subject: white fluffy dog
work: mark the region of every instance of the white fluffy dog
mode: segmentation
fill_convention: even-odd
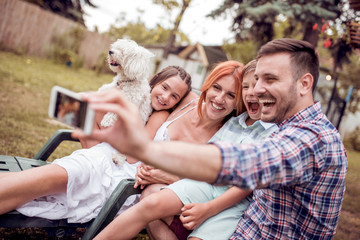
[[[111,70],[116,73],[116,75],[111,83],[103,85],[99,89],[99,91],[116,87],[122,90],[121,91],[128,99],[139,107],[140,114],[144,124],[146,123],[152,111],[150,93],[151,90],[148,79],[150,75],[150,61],[154,54],[139,45],[134,41],[127,39],[119,39],[112,44],[111,44],[108,57],[108,62]],[[112,126],[117,119],[117,115],[113,113],[106,113],[101,122],[101,126],[106,127]],[[126,158],[125,156],[119,153],[114,153],[112,158],[115,164],[123,164]]]
[[[110,69],[117,74],[111,83],[106,84],[99,88],[99,91],[115,87],[118,87],[129,100],[138,106],[144,124],[146,123],[152,111],[150,95],[150,88],[148,78],[150,75],[150,61],[154,54],[142,47],[138,45],[135,41],[127,39],[119,39],[112,44],[111,44],[108,57],[108,61]],[[101,121],[101,125],[105,127],[112,126],[117,118],[117,115],[113,113],[107,113]]]

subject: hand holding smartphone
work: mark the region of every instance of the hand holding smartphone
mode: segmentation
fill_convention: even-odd
[[[82,100],[79,94],[67,89],[58,86],[54,86],[51,92],[49,108],[49,116],[61,122],[73,127],[82,129],[85,134],[89,135],[92,131],[94,123],[95,113],[90,107],[89,109],[88,103]]]

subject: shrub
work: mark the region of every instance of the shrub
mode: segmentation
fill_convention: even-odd
[[[60,35],[55,35],[52,39],[52,43],[49,47],[47,53],[47,57],[54,60],[54,62],[67,65],[77,69],[83,67],[84,61],[79,55],[79,51],[81,43],[84,38],[84,30],[78,27],[76,27],[67,32]]]
[[[353,150],[360,151],[360,129],[359,127],[355,127],[357,128],[353,131],[345,138],[344,143],[352,148]]]
[[[107,58],[108,54],[106,53],[102,53],[98,58],[96,65],[95,64],[94,69],[98,75],[104,73],[106,73],[113,74],[113,73],[109,67],[108,65]]]
[[[249,62],[256,57],[257,51],[256,45],[251,41],[241,41],[243,42],[235,43],[226,43],[223,45],[223,49],[231,58],[232,59],[239,61],[245,64]]]

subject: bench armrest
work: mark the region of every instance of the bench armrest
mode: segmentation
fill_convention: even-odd
[[[87,229],[82,239],[83,240],[91,240],[111,222],[114,218],[120,209],[123,204],[127,199],[130,196],[134,194],[139,194],[143,191],[139,187],[134,189],[135,179],[122,179],[119,183],[104,206],[102,208],[98,215]]]
[[[34,159],[46,161],[48,158],[60,144],[63,141],[74,141],[78,142],[79,140],[71,137],[71,134],[73,131],[74,130],[60,129],[50,138],[40,150],[34,157]]]

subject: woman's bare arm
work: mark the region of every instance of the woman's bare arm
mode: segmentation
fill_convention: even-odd
[[[156,111],[152,113],[147,122],[145,126],[145,130],[146,130],[150,138],[153,139],[155,136],[158,129],[161,125],[165,122],[169,115],[169,112],[164,110],[165,111]],[[138,161],[138,160],[130,156],[127,156],[127,161],[130,163],[134,163]]]

